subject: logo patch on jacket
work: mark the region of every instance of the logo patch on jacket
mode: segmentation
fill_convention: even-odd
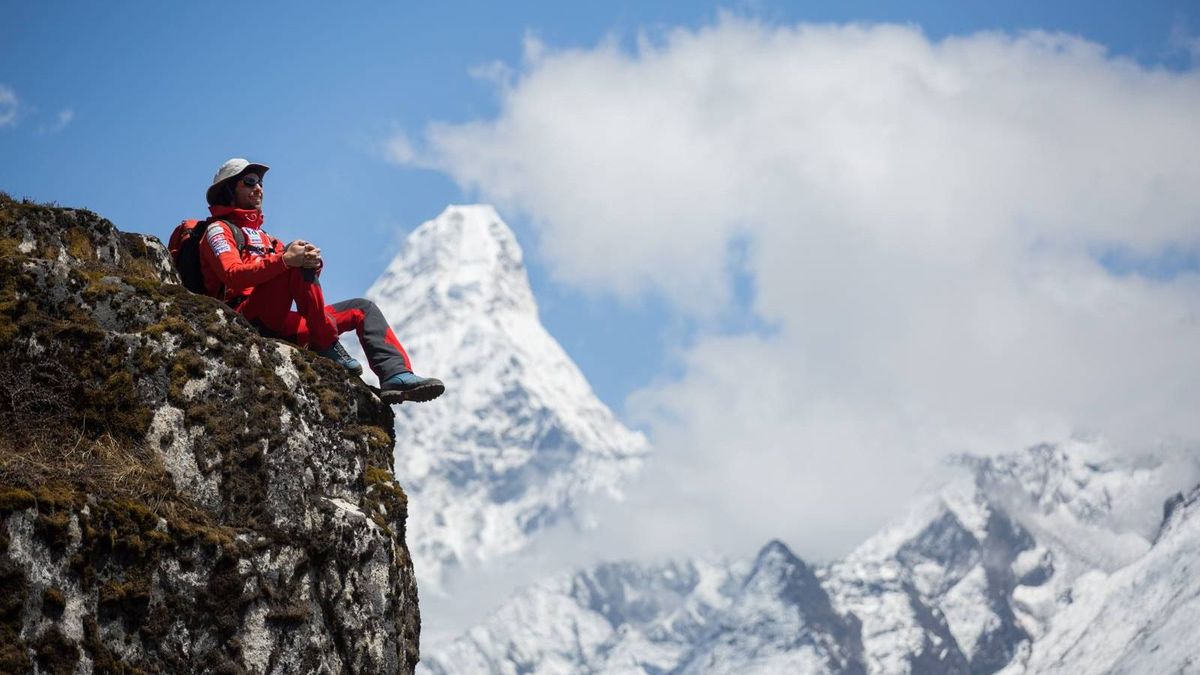
[[[224,234],[222,225],[214,224],[209,226],[206,232],[206,239],[213,252],[218,256],[225,252],[231,251],[232,248]]]
[[[257,255],[265,255],[267,251],[266,243],[261,231],[257,229],[242,227],[243,231],[247,237],[247,243],[246,250]]]

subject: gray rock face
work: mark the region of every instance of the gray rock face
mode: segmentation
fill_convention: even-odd
[[[0,195],[0,470],[0,672],[102,671],[303,673],[412,672],[417,662],[420,623],[415,580],[404,536],[408,499],[392,477],[393,414],[364,383],[349,379],[330,362],[283,342],[263,338],[221,303],[181,288],[162,244],[152,237],[124,234],[92,213],[16,202]]]
[[[974,654],[969,663],[970,672],[992,673],[1011,662],[1017,647],[1029,637],[1019,624],[1010,604],[1010,597],[1017,584],[1011,568],[1018,555],[1034,546],[1032,538],[1004,512],[989,511],[982,539],[966,529],[952,512],[946,511],[898,550],[895,557],[902,569],[939,568],[945,571],[927,590],[928,599],[911,594],[915,613],[936,617],[924,603],[939,604],[943,598],[975,570],[982,570],[985,608],[994,618],[977,638]],[[946,640],[945,659],[939,659],[938,666],[945,672],[959,668],[956,654],[961,654],[952,640]],[[913,657],[915,672],[922,672],[914,663],[925,659],[925,672],[932,672],[928,659],[936,651],[926,649]],[[941,629],[937,623],[925,629]]]
[[[752,569],[728,610],[714,622],[715,627],[675,669],[681,673],[794,672],[865,675],[862,657],[861,626],[853,615],[840,616],[833,608],[829,597],[811,568],[779,541],[771,541],[759,552]]]

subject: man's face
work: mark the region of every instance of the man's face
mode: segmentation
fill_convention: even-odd
[[[261,209],[264,194],[261,176],[252,173],[237,177],[234,182],[234,207],[240,209]]]

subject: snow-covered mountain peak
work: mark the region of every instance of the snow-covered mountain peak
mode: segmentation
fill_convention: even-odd
[[[619,495],[624,480],[638,469],[648,448],[645,437],[624,427],[597,397],[579,369],[541,323],[517,239],[492,206],[452,206],[411,233],[402,252],[366,294],[378,304],[405,345],[417,373],[445,380],[448,392],[432,405],[397,408],[397,432],[406,442],[397,444],[396,464],[410,495],[410,531],[418,576],[426,589],[436,589],[451,569],[480,564],[523,549],[542,531],[556,524],[581,525],[589,520],[578,509],[589,495]]]
[[[405,248],[368,292],[368,296],[383,296],[406,300],[408,307],[392,319],[398,323],[409,323],[421,311],[455,318],[509,311],[536,316],[536,305],[524,266],[523,253],[513,233],[491,205],[453,205],[446,208],[437,218],[427,221],[410,234]]]
[[[716,621],[708,621],[710,630],[691,652],[682,659],[672,672],[689,673],[836,673],[857,674],[863,672],[859,661],[862,649],[858,620],[837,613],[814,571],[778,540],[772,540],[760,551],[749,574],[727,608]]]
[[[972,469],[974,502],[985,501],[1009,512],[1027,527],[1069,542],[1093,540],[1093,549],[1077,552],[1097,567],[1108,569],[1126,564],[1130,555],[1138,555],[1154,539],[1161,524],[1161,506],[1165,490],[1184,489],[1197,479],[1197,460],[1188,454],[1160,449],[1152,453],[1116,454],[1099,444],[1073,440],[1065,443],[1037,445],[1022,453],[961,460]],[[1095,550],[1094,536],[1083,536],[1084,530],[1099,534],[1119,550]],[[1101,558],[1115,555],[1106,562]],[[971,511],[960,507],[956,511]]]
[[[747,580],[747,584],[758,583],[778,584],[786,581],[796,574],[797,570],[808,572],[808,566],[799,558],[784,544],[778,540],[771,540],[759,551]]]
[[[829,601],[814,571],[779,540],[771,540],[757,555],[752,569],[743,584],[742,597],[757,599],[768,597],[778,600],[783,605],[800,608],[801,612],[808,614],[830,614]]]
[[[1002,498],[1005,492],[1035,507],[1043,513],[1050,513],[1061,507],[1082,522],[1099,523],[1113,511],[1112,494],[1108,488],[1115,484],[1126,484],[1127,474],[1156,469],[1156,463],[1136,464],[1105,456],[1098,447],[1080,442],[1072,442],[1069,449],[1058,445],[1044,444],[1032,447],[1025,453],[983,458],[963,458],[963,462],[973,468],[977,485],[995,498]]]
[[[1180,457],[1178,462],[1165,455],[1121,456],[1112,454],[1098,444],[1075,441],[1037,445],[1020,452],[991,456],[963,454],[949,458],[945,464],[954,473],[937,491],[915,499],[896,521],[863,543],[849,558],[879,558],[894,555],[896,548],[939,519],[952,518],[975,538],[984,538],[992,513],[999,507],[1025,523],[1057,523],[1059,527],[1085,528],[1113,533],[1130,533],[1148,541],[1156,531],[1164,484],[1178,482],[1181,486],[1189,484],[1197,469]],[[1181,473],[1177,482],[1167,478],[1174,472]]]
[[[964,470],[937,491],[916,501],[904,515],[829,569],[827,583],[840,608],[864,618],[864,636],[872,672],[952,672],[957,665],[984,672],[1027,659],[1031,643],[1052,629],[1056,614],[1082,592],[1075,586],[1079,579],[1116,570],[1142,557],[1150,547],[1161,516],[1163,495],[1175,482],[1193,474],[1187,463],[1162,455],[1117,455],[1098,444],[1072,440],[1064,443],[1038,445],[1021,452],[984,457],[964,455],[952,459],[951,465]],[[947,652],[921,645],[927,638],[956,646]],[[933,655],[941,655],[939,667],[917,665]],[[886,616],[873,613],[881,605],[893,606]]]

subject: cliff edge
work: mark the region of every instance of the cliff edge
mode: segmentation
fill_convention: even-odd
[[[393,413],[362,383],[316,355],[259,334],[219,301],[190,293],[180,285],[164,246],[154,237],[120,232],[109,222],[87,211],[20,202],[0,193],[0,590],[0,672],[411,672],[417,663],[420,623],[416,587],[405,537],[406,495],[392,477]]]

